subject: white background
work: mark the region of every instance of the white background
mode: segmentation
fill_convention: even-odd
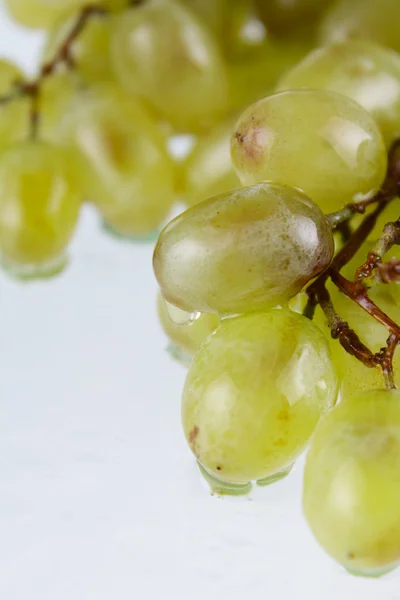
[[[258,600],[400,600],[400,571],[375,581],[351,577],[323,553],[312,537],[301,515],[301,461],[289,478],[268,488],[256,489],[248,499],[223,499],[211,496],[204,485],[182,435],[180,425],[180,396],[185,370],[171,360],[164,349],[166,342],[157,324],[154,307],[156,287],[151,268],[152,245],[135,246],[110,239],[100,231],[95,216],[86,209],[73,249],[73,265],[63,277],[48,283],[21,285],[0,277],[0,599],[11,600],[237,600],[249,597]],[[37,60],[41,40],[38,34],[18,29],[9,22],[0,7],[0,54],[14,58],[30,71]]]

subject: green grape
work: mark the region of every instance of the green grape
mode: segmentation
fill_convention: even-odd
[[[400,17],[400,3],[396,0],[341,0],[330,9],[321,24],[319,35],[322,44],[350,39],[361,39],[374,41],[400,52],[400,38],[398,34],[398,24]]]
[[[272,92],[279,78],[301,60],[311,50],[308,41],[295,39],[283,41],[269,38],[260,49],[245,60],[232,61],[227,65],[230,90],[230,104],[232,111],[236,112],[263,98]]]
[[[301,26],[306,27],[308,31],[311,24],[322,12],[331,2],[331,0],[289,0],[254,0],[260,16],[266,24],[268,30],[281,35],[289,30],[289,32]]]
[[[41,85],[40,104],[40,135],[42,139],[58,144],[60,141],[60,134],[59,132],[64,116],[68,111],[71,104],[75,99],[81,88],[81,81],[75,70],[57,73],[45,79]]]
[[[337,340],[331,340],[330,343],[333,362],[342,385],[342,390],[345,397],[352,397],[362,391],[384,387],[384,379],[381,371],[378,367],[372,368],[367,368],[357,359],[345,351]],[[336,311],[343,320],[349,323],[350,327],[356,332],[362,342],[373,352],[377,352],[385,345],[389,334],[387,329],[331,284],[328,288]],[[399,293],[397,284],[388,285],[378,284],[369,289],[369,297],[387,314],[396,322],[400,322],[400,310]],[[400,353],[396,350],[393,363],[395,376],[400,373]],[[328,332],[322,312],[319,308],[316,317],[316,323],[322,327]],[[358,266],[365,260],[368,250],[367,248],[364,255],[358,262]]]
[[[185,202],[190,206],[209,198],[241,187],[240,183],[232,164],[230,153],[230,139],[234,124],[231,119],[199,139],[191,152],[182,165],[182,187]]]
[[[10,12],[13,18],[26,27],[35,28],[42,28],[47,29],[51,28],[62,15],[70,9],[80,8],[88,4],[87,0],[5,0],[6,7]]]
[[[277,91],[305,88],[329,90],[340,93],[351,98],[360,104],[372,115],[379,126],[385,140],[388,146],[400,132],[400,56],[394,52],[367,41],[348,41],[334,44],[314,50],[299,64],[286,74],[278,84]]]
[[[204,313],[191,321],[189,313],[184,313],[184,322],[179,321],[180,315],[176,316],[177,312],[181,311],[171,305],[166,306],[167,304],[163,299],[160,293],[158,294],[157,303],[157,310],[160,323],[165,333],[173,344],[189,356],[193,356],[198,350],[203,341],[212,333],[215,331],[219,323],[219,317],[214,314]]]
[[[111,84],[95,86],[77,96],[60,124],[59,134],[63,144],[69,148],[87,197],[91,201],[95,203],[107,224],[117,232],[123,235],[142,236],[147,235],[159,227],[170,211],[174,198],[174,168],[165,146],[165,141],[154,122],[142,106]]]
[[[286,302],[300,291],[305,284],[329,265],[333,255],[333,239],[331,230],[324,216],[317,206],[299,191],[289,187],[268,183],[264,183],[211,198],[189,209],[171,221],[161,233],[154,253],[154,270],[162,292],[167,301],[188,312],[195,310],[202,312],[239,313],[268,308]]]
[[[144,99],[179,131],[197,131],[216,122],[226,112],[228,105],[228,88],[226,70],[220,51],[216,43],[200,21],[180,5],[169,0],[149,0],[148,2],[116,17],[113,23],[111,41],[111,52],[117,78],[123,87]]]
[[[27,141],[16,144],[0,155],[0,249],[3,260],[22,265],[32,265],[52,261],[64,251],[74,231],[77,222],[81,198],[66,159],[62,152],[55,147],[39,141]]]
[[[215,333],[204,342],[192,363],[187,376],[183,394],[182,417],[184,432],[190,448],[207,472],[221,481],[240,484],[266,478],[289,467],[305,448],[321,416],[328,412],[335,403],[337,392],[336,378],[330,361],[328,344],[322,333],[307,319],[286,309],[275,310],[225,319]]]
[[[92,17],[72,46],[71,56],[75,63],[77,71],[85,81],[89,83],[107,81],[113,79],[113,71],[110,54],[110,31],[111,19],[103,15],[97,15]],[[45,63],[51,61],[62,44],[69,34],[77,20],[77,14],[70,12],[64,15],[57,22],[50,32],[44,50],[42,62]]]
[[[387,162],[385,146],[379,129],[372,117],[354,101],[336,93],[318,90],[300,90],[283,92],[269,96],[250,107],[242,114],[236,126],[231,145],[232,159],[243,185],[249,185],[265,180],[271,180],[300,188],[326,212],[334,212],[347,203],[367,197],[376,193],[385,178]]]
[[[215,35],[219,37],[223,34],[226,23],[226,18],[229,12],[229,0],[178,0],[181,4],[199,17]]]
[[[24,138],[28,134],[29,118],[29,105],[24,98],[19,99],[17,98],[10,103],[0,106],[0,153],[9,145]],[[23,80],[23,74],[14,64],[4,59],[0,59],[0,96],[5,96],[9,93],[16,82]]]
[[[303,505],[305,516],[316,538],[327,552],[342,565],[355,574],[369,576],[380,575],[396,566],[400,560],[400,522],[398,505],[400,494],[400,391],[373,390],[362,392],[352,399],[345,399],[317,426],[307,458],[304,476]]]

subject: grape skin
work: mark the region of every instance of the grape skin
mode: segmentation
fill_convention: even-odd
[[[15,20],[27,27],[34,28],[42,28],[47,29],[51,28],[64,13],[70,9],[82,7],[87,5],[87,0],[54,0],[49,2],[49,0],[5,0],[6,6],[9,11]]]
[[[233,167],[230,154],[230,138],[234,123],[232,119],[220,125],[210,133],[199,138],[192,151],[181,166],[182,180],[182,190],[184,200],[190,207],[208,198],[242,187]]]
[[[164,118],[171,123],[176,130],[186,132],[196,132],[210,126],[224,116],[228,107],[228,85],[225,65],[219,47],[201,21],[183,7],[168,0],[153,0],[145,4],[115,17],[112,28],[111,45],[111,55],[117,79],[129,92],[142,97]]]
[[[374,41],[381,45],[400,51],[400,38],[398,32],[398,24],[400,17],[400,3],[396,0],[345,0],[341,0],[334,4],[321,23],[319,33],[319,38],[322,45],[332,42],[341,41],[349,39],[361,39]]]
[[[40,264],[57,258],[67,246],[74,232],[78,218],[81,199],[81,195],[63,154],[55,147],[39,141],[25,141],[11,147],[0,155],[0,180],[2,184],[0,188],[0,251],[6,259],[22,265]]]
[[[363,391],[351,400],[346,398],[320,424],[314,434],[307,458],[304,476],[303,505],[305,516],[316,538],[327,552],[342,565],[360,574],[373,575],[396,565],[400,559],[400,520],[398,506],[400,494],[400,392],[396,390]]]
[[[322,333],[307,319],[286,309],[276,310],[224,319],[215,333],[205,341],[191,364],[184,387],[182,409],[182,423],[188,444],[202,466],[212,475],[222,481],[241,484],[270,476],[291,465],[304,449],[320,417],[330,410],[335,403],[337,391],[336,379],[330,362],[328,345]]]
[[[340,93],[354,100],[363,106],[373,117],[379,126],[388,147],[400,132],[400,56],[392,51],[367,41],[348,41],[334,44],[314,50],[280,80],[275,91],[304,88],[315,89],[322,89]]]
[[[174,200],[174,167],[165,147],[165,141],[154,122],[144,108],[127,96],[112,84],[94,86],[77,95],[60,123],[59,138],[61,143],[68,148],[88,199],[96,205],[107,223],[121,234],[130,235],[146,235],[158,228],[167,216]]]
[[[256,0],[256,6],[262,19],[265,23],[268,29],[275,33],[281,34],[291,32],[292,30],[306,25],[308,29],[312,23],[331,2],[331,0],[292,0],[288,2],[285,0]]]
[[[219,317],[214,314],[203,313],[195,320],[186,324],[181,324],[174,322],[165,306],[165,302],[160,294],[158,294],[157,301],[157,311],[160,323],[164,332],[172,343],[190,356],[194,356],[197,351],[204,340],[215,331],[219,323]]]
[[[28,131],[29,117],[29,104],[25,99],[21,98],[0,107],[0,152],[13,143],[26,137]],[[8,94],[15,83],[23,79],[23,75],[19,68],[11,62],[4,59],[0,59],[0,96],[4,96]]]
[[[189,312],[196,310],[203,312],[236,313],[247,312],[284,303],[299,292],[305,284],[329,265],[333,255],[333,240],[331,230],[319,208],[298,190],[269,183],[265,183],[212,198],[189,209],[170,222],[161,233],[154,254],[153,262],[155,273],[164,297],[171,303]]]
[[[339,94],[320,90],[295,90],[274,94],[249,107],[239,118],[231,142],[232,159],[243,185],[250,185],[265,180],[271,180],[300,188],[326,212],[334,212],[345,204],[375,194],[386,176],[387,156],[382,136],[374,120],[361,106]]]

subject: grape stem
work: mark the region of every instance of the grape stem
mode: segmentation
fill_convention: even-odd
[[[400,280],[400,261],[388,262],[383,270],[382,258],[393,245],[400,244],[400,219],[393,223],[386,224],[381,236],[363,264],[357,268],[353,281],[348,280],[339,272],[354,256],[372,231],[380,214],[384,211],[389,202],[400,194],[400,140],[397,140],[390,149],[387,176],[381,190],[372,198],[345,206],[342,210],[327,216],[332,228],[343,231],[343,225],[348,223],[355,214],[363,214],[369,205],[376,204],[374,210],[365,217],[354,233],[349,234],[349,226],[344,229],[349,236],[348,240],[335,257],[330,267],[307,288],[308,301],[303,314],[312,320],[317,305],[321,306],[326,318],[333,338],[338,340],[344,349],[363,363],[368,368],[381,367],[387,389],[396,389],[393,371],[393,358],[395,350],[400,341],[400,327],[369,298],[365,279],[371,276],[374,270],[378,270],[379,276],[386,276],[385,282]],[[347,296],[387,329],[390,333],[385,347],[375,354],[364,345],[356,333],[336,312],[326,286],[328,278]]]
[[[91,19],[96,16],[102,16],[107,14],[107,10],[96,4],[87,4],[80,12],[76,20],[60,46],[57,50],[52,60],[42,65],[38,75],[33,81],[16,81],[12,90],[6,95],[0,98],[0,105],[5,105],[14,101],[18,98],[25,97],[29,97],[31,102],[30,119],[30,134],[33,139],[37,137],[40,118],[39,104],[41,91],[41,87],[45,79],[49,77],[55,73],[62,64],[68,69],[73,69],[75,65],[72,53],[73,46]]]

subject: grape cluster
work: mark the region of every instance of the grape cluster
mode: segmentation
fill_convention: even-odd
[[[237,2],[252,8],[265,29],[266,41],[253,58],[240,47],[230,74],[234,82],[244,64],[249,77],[239,103],[231,87],[229,101],[235,108],[248,107],[203,133],[182,166],[179,182],[189,208],[167,224],[158,237],[153,260],[154,272],[160,287],[158,306],[161,323],[178,357],[189,365],[182,400],[182,420],[185,437],[212,492],[220,494],[248,494],[254,481],[263,486],[287,476],[297,458],[310,443],[305,470],[303,500],[304,514],[315,536],[328,553],[354,575],[380,576],[400,564],[400,524],[398,506],[400,455],[400,394],[395,387],[400,361],[396,348],[400,340],[400,264],[394,247],[400,243],[399,195],[400,185],[400,45],[395,23],[400,16],[398,0],[299,0],[289,3],[279,0]],[[197,126],[210,126],[203,117],[215,118],[222,105],[222,79],[215,88],[213,111],[198,96],[192,106]],[[210,31],[226,44],[227,36],[221,33],[219,2],[191,3],[196,11],[201,3]],[[186,111],[176,114],[171,92],[165,82],[165,117],[179,129],[190,125]],[[186,82],[174,80],[174,91],[186,97]],[[148,74],[144,93],[154,92],[153,72]],[[139,74],[142,48],[134,54],[135,68]],[[267,69],[262,54],[269,52],[274,64]],[[131,83],[138,94],[140,76]],[[258,82],[252,84],[253,68]]]
[[[10,62],[0,61],[0,250],[3,267],[21,277],[51,276],[63,270],[83,200],[94,203],[107,230],[127,238],[154,238],[179,197],[189,207],[160,231],[154,253],[154,271],[160,287],[157,305],[160,321],[171,342],[172,353],[189,366],[182,400],[182,420],[185,437],[211,490],[220,494],[247,494],[254,481],[263,486],[285,477],[310,442],[304,478],[303,510],[313,532],[326,551],[351,572],[376,577],[400,564],[400,522],[397,510],[400,460],[400,397],[395,385],[398,368],[400,263],[393,248],[400,243],[399,197],[400,183],[400,73],[399,0],[100,0],[88,4],[87,0],[5,0],[10,11],[24,26],[47,29],[48,35],[37,79],[28,82]],[[192,150],[181,161],[171,155],[169,140],[178,133],[194,137]]]

